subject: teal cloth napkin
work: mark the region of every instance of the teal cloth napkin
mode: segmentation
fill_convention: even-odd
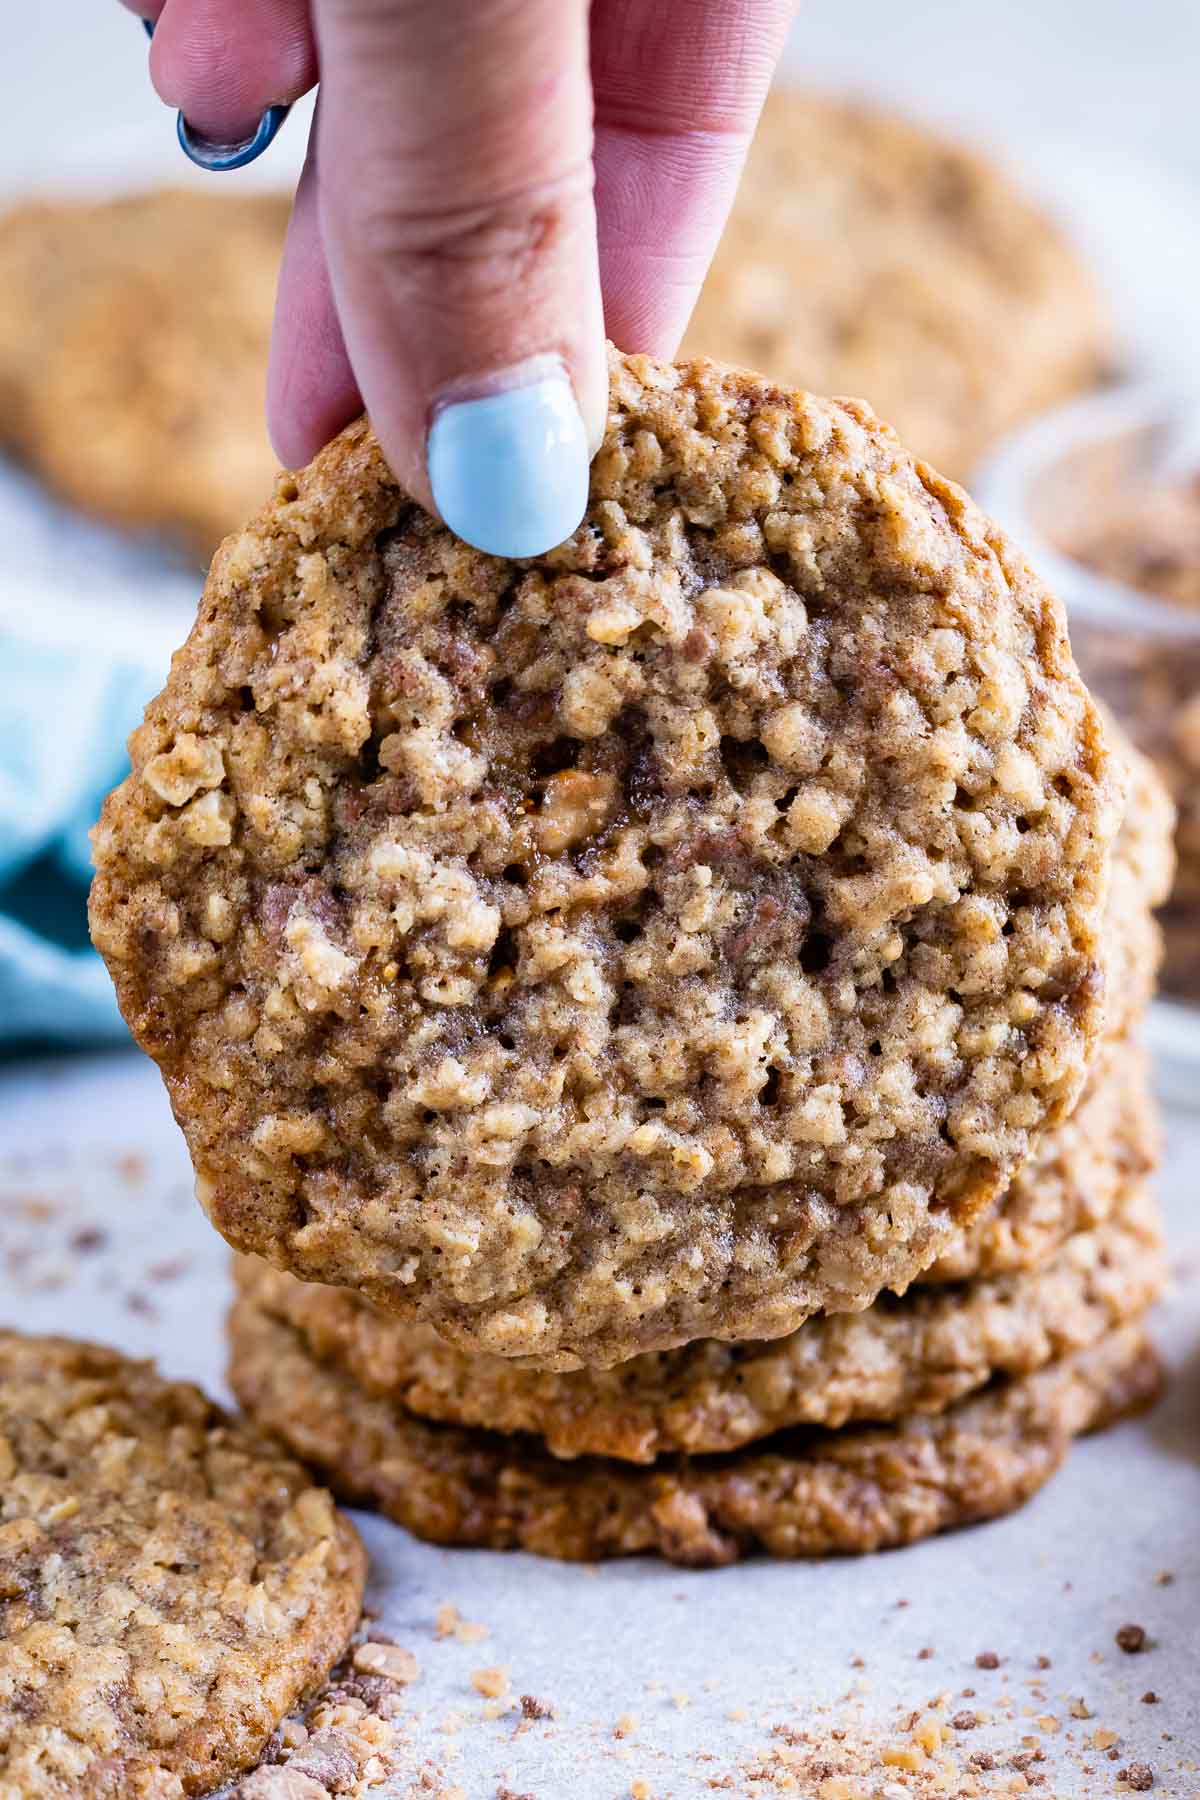
[[[113,532],[56,503],[26,472],[0,457],[0,829],[0,1049],[33,1040],[66,1046],[119,1041],[126,1036],[106,972],[87,938],[86,899],[91,870],[88,837],[104,796],[128,768],[125,743],[148,701],[162,686],[172,651],[188,633],[202,578],[161,543]]]
[[[117,1041],[125,1034],[107,973],[88,941],[85,909],[90,870],[88,834],[107,790],[120,779],[127,765],[124,742],[163,677],[161,661],[118,652],[102,653],[94,643],[73,649],[60,642],[33,641],[11,618],[0,622],[0,1044],[31,1039],[62,1043]]]

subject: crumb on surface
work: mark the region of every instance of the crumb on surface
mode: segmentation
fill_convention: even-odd
[[[477,1669],[471,1672],[471,1683],[477,1692],[490,1699],[499,1699],[507,1695],[510,1683],[507,1669],[497,1665]]]
[[[420,1671],[417,1659],[412,1652],[398,1645],[374,1640],[369,1640],[358,1645],[353,1654],[353,1665],[359,1672],[380,1676],[399,1685],[408,1685],[417,1679]]]

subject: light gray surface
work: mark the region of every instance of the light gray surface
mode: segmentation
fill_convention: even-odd
[[[431,1760],[473,1800],[491,1800],[500,1785],[541,1800],[615,1800],[642,1779],[655,1800],[710,1795],[707,1781],[732,1770],[738,1791],[755,1791],[740,1771],[773,1743],[770,1727],[844,1724],[855,1683],[868,1734],[944,1690],[977,1689],[973,1705],[995,1707],[1009,1693],[1019,1716],[973,1734],[968,1748],[1016,1748],[1025,1733],[1044,1749],[1052,1796],[1116,1796],[1116,1771],[1131,1760],[1151,1763],[1163,1800],[1200,1795],[1200,1395],[1200,1115],[1174,1114],[1160,1190],[1169,1209],[1177,1284],[1154,1329],[1175,1373],[1167,1400],[1154,1414],[1076,1447],[1066,1468],[1028,1508],[1009,1519],[878,1558],[799,1565],[756,1561],[721,1572],[685,1572],[647,1561],[578,1569],[519,1555],[436,1551],[380,1520],[363,1521],[374,1567],[372,1597],[388,1630],[417,1653],[423,1673],[407,1697],[412,1768]],[[191,1199],[188,1163],[154,1070],[131,1053],[0,1076],[0,1321],[96,1337],[159,1358],[165,1371],[221,1389],[221,1315],[229,1292],[224,1249]],[[517,1734],[515,1702],[490,1721],[469,1674],[493,1663],[507,1667],[514,1690],[552,1702],[555,1717]],[[490,1632],[479,1645],[433,1641],[433,1616],[447,1602]],[[1127,1620],[1145,1625],[1155,1647],[1135,1658],[1117,1651],[1112,1634]],[[1094,1754],[1086,1776],[1076,1752],[1097,1728],[1117,1733],[1118,1762]],[[102,1249],[72,1249],[78,1233],[97,1226],[109,1236]],[[991,1649],[1004,1660],[995,1674],[975,1670],[974,1656]],[[626,1713],[639,1719],[636,1735],[617,1741],[612,1727]],[[1094,1718],[1081,1723],[1068,1708],[1082,1697]],[[1036,1655],[1054,1666],[1036,1677]]]

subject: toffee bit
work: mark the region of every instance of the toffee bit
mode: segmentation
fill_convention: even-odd
[[[99,1227],[92,1226],[82,1228],[75,1232],[69,1241],[69,1247],[76,1252],[89,1253],[102,1249],[108,1241],[108,1234]]]
[[[1136,1654],[1141,1652],[1147,1647],[1147,1635],[1145,1629],[1140,1624],[1128,1623],[1121,1626],[1115,1633],[1115,1642],[1122,1651],[1128,1654]]]

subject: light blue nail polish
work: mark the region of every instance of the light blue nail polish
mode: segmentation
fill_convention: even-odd
[[[428,471],[433,496],[445,523],[467,543],[492,554],[514,558],[538,556],[562,543],[577,528],[586,508],[589,486],[589,455],[582,416],[566,374],[555,374],[500,392],[445,404],[435,416],[428,438]]]

